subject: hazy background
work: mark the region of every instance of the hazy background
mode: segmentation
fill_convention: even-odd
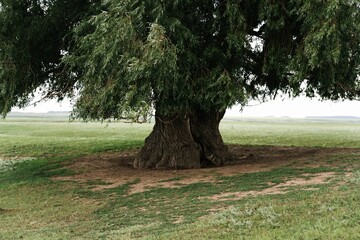
[[[311,116],[349,116],[360,117],[360,101],[346,101],[340,102],[324,101],[320,101],[316,99],[309,99],[304,97],[300,97],[295,99],[291,99],[287,98],[274,100],[263,103],[256,102],[254,101],[249,103],[249,106],[244,107],[243,111],[240,111],[240,106],[235,106],[227,111],[226,116],[260,117],[290,117],[299,118]],[[36,104],[36,106],[30,106],[24,109],[13,108],[13,111],[20,112],[24,112],[45,113],[51,111],[71,111],[72,105],[68,99],[63,100],[65,101],[59,103],[55,100],[51,101],[43,102]]]

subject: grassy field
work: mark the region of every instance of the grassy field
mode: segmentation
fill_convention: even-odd
[[[241,119],[223,121],[221,129],[225,142],[235,149],[241,144],[241,149],[252,150],[240,164],[226,168],[204,170],[196,172],[190,170],[166,172],[162,171],[137,172],[125,182],[112,187],[109,182],[99,176],[80,181],[76,176],[86,173],[91,176],[90,169],[70,167],[85,159],[89,162],[101,159],[126,152],[134,153],[142,146],[144,138],[151,132],[152,124],[103,123],[90,123],[68,122],[63,118],[35,118],[13,117],[0,122],[0,239],[359,239],[360,203],[360,121],[330,121],[310,119],[301,120],[285,119]],[[134,193],[134,188],[144,182],[148,176],[160,176],[159,184]],[[310,154],[299,156],[288,152],[294,150]],[[98,169],[94,166],[93,171],[112,171],[112,169]],[[240,171],[224,174],[234,168]],[[261,158],[255,154],[263,150]],[[269,162],[265,158],[269,150]],[[276,146],[277,152],[273,148],[263,146]]]

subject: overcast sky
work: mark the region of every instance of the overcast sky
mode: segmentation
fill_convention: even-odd
[[[235,107],[227,111],[227,115],[230,116],[238,115],[239,114],[245,116],[271,116],[280,117],[284,116],[295,117],[318,116],[355,116],[360,117],[360,101],[347,101],[341,102],[321,101],[314,99],[309,99],[304,97],[300,97],[295,99],[279,99],[259,104],[255,102],[249,104],[250,106],[245,107],[243,111],[239,113],[239,107]]]
[[[341,102],[321,101],[314,99],[308,99],[304,97],[293,99],[279,99],[263,103],[252,102],[241,111],[239,106],[236,106],[228,110],[226,114],[228,116],[260,117],[274,116],[277,117],[287,116],[292,117],[321,116],[355,116],[360,117],[360,101],[347,101]],[[30,106],[23,110],[20,110],[14,107],[13,111],[30,112],[37,112],[39,113],[51,111],[70,111],[72,108],[71,104],[69,100],[66,100],[60,103],[53,101],[44,102],[40,103],[35,106]]]

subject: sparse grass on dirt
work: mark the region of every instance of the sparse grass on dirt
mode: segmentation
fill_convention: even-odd
[[[331,122],[303,120],[299,121],[267,120],[243,120],[235,122],[224,122],[221,126],[224,138],[237,160],[223,167],[194,170],[134,170],[131,164],[146,135],[151,131],[152,124],[136,125],[120,123],[101,124],[97,123],[69,123],[60,119],[39,119],[35,122],[25,119],[7,120],[0,123],[0,239],[217,239],[360,239],[358,226],[360,215],[360,123]]]

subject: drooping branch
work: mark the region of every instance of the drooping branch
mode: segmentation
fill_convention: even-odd
[[[344,92],[347,92],[352,93],[358,96],[360,96],[360,89],[355,89],[348,86],[342,83],[336,82],[335,84],[341,88]],[[352,99],[355,100],[360,101],[360,98],[356,98],[358,99]]]

